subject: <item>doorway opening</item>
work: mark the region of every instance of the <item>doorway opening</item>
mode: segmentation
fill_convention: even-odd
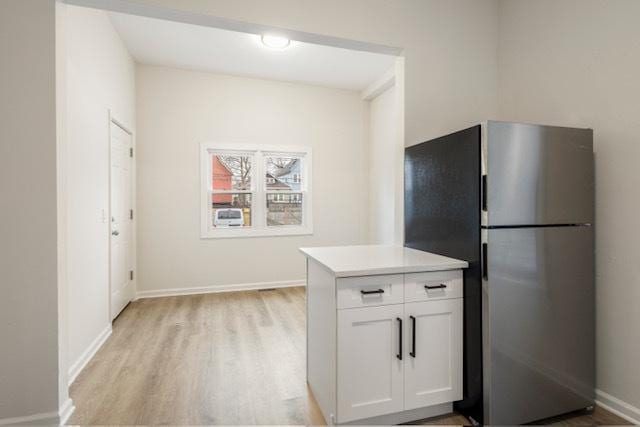
[[[67,365],[71,395],[77,408],[71,423],[277,423],[281,424],[323,422],[305,385],[304,258],[296,251],[299,246],[401,242],[404,65],[399,49],[247,24],[183,15],[155,8],[142,11],[112,10],[123,3],[74,0],[65,5],[67,125],[67,239],[69,344]],[[106,408],[93,404],[96,396],[117,396]],[[200,392],[190,396],[189,387]],[[167,407],[183,408],[169,413]]]

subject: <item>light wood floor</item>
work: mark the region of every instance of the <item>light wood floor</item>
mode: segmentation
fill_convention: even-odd
[[[277,290],[224,293],[139,300],[130,304],[114,322],[112,335],[72,385],[70,392],[76,408],[69,424],[151,425],[254,424],[324,424],[324,420],[305,383],[305,288],[287,288]],[[624,420],[598,408],[593,414],[574,416],[551,420],[558,423],[576,425],[627,424]],[[468,424],[466,419],[457,413],[420,422],[424,424],[457,425]]]

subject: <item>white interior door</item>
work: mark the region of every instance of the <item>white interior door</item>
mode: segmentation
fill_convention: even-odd
[[[132,265],[132,159],[131,155],[132,145],[132,136],[112,121],[110,134],[111,166],[110,225],[111,229],[110,246],[110,265],[111,319],[115,318],[134,297]]]
[[[463,298],[410,303],[405,304],[405,317],[407,325],[405,329],[406,354],[405,369],[405,405],[404,409],[408,410],[462,399],[463,325]]]
[[[403,304],[374,307],[344,309],[338,311],[338,399],[338,422],[342,423],[401,411],[403,410],[403,359],[401,338],[403,325]]]

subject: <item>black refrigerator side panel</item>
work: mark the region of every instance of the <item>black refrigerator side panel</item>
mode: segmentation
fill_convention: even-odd
[[[471,128],[413,146],[405,148],[405,246],[469,261],[469,268],[464,271],[464,399],[455,404],[456,409],[478,421],[482,421],[482,376],[481,273],[480,252],[481,165],[481,126]]]

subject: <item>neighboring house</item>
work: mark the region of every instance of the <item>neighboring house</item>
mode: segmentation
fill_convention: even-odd
[[[291,187],[282,181],[282,180],[267,172],[266,175],[266,181],[267,191],[276,190],[291,190]]]
[[[212,156],[212,170],[213,188],[219,190],[228,190],[232,189],[232,172],[219,160],[218,156]],[[233,194],[214,194],[212,202],[214,207],[217,206],[231,206]]]
[[[276,190],[296,190],[295,185],[292,181],[293,179],[290,174],[282,175],[278,178],[269,173],[266,173],[267,191]],[[271,203],[277,203],[296,204],[301,203],[301,194],[281,193],[274,193],[268,197]],[[287,184],[287,182],[291,182],[291,184]],[[298,183],[299,181],[299,174],[298,176]]]
[[[294,159],[288,166],[279,169],[276,173],[267,173],[267,190],[278,190],[301,191],[301,173],[300,169],[301,163],[298,159]],[[298,203],[302,200],[299,199],[300,195],[298,194],[279,194],[277,198],[273,201],[280,202],[287,202]]]
[[[295,191],[299,191],[301,188],[301,161],[298,159],[294,159],[286,168],[282,168],[276,178],[281,182],[288,186],[290,190]]]
[[[274,191],[267,195],[268,208],[267,219],[267,225],[300,225],[302,222],[302,193],[294,193],[301,190],[300,160],[294,160],[285,167],[278,169],[272,173],[267,173],[267,191]]]

